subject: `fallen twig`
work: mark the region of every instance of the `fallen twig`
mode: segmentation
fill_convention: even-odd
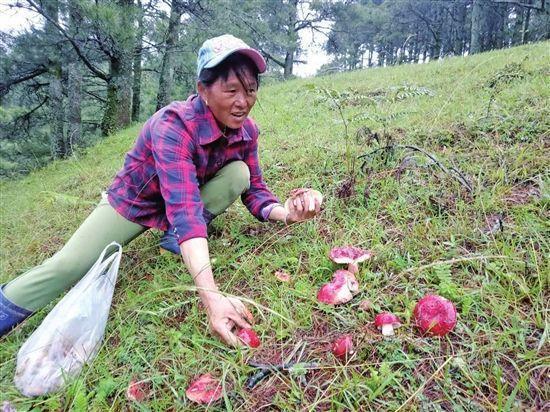
[[[388,145],[374,150],[366,154],[361,155],[356,158],[360,159],[367,158],[378,152],[383,150],[388,151],[393,150],[397,148],[414,150],[423,154],[433,161],[442,171],[454,178],[458,181],[471,193],[473,192],[473,188],[467,180],[465,176],[457,169],[453,167],[448,168],[439,161],[435,156],[420,148],[415,146],[409,145],[399,145]],[[360,168],[363,170],[365,165],[366,165],[366,161],[364,161]]]

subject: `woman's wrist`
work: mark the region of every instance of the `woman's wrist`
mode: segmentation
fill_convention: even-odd
[[[291,224],[293,222],[289,220],[290,216],[290,212],[286,211],[286,214],[284,220],[284,224],[287,226]]]
[[[222,296],[218,289],[214,288],[215,289],[199,289],[199,296],[202,302],[206,307],[210,306],[221,298]]]

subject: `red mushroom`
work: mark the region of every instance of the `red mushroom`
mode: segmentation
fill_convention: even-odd
[[[346,361],[354,352],[353,341],[351,335],[347,334],[348,335],[343,335],[337,338],[332,344],[332,352],[334,356],[341,360]]]
[[[255,348],[259,347],[261,343],[255,331],[251,329],[242,329],[237,332],[236,336],[245,344],[250,347]]]
[[[212,375],[208,373],[200,376],[190,384],[186,391],[187,398],[193,402],[201,404],[209,404],[218,400],[222,397],[222,387],[220,382],[211,376]]]
[[[372,253],[371,251],[352,246],[347,246],[343,247],[336,247],[331,250],[329,256],[332,261],[336,263],[343,264],[348,264],[348,271],[349,271],[355,274],[359,273],[358,263],[362,262],[372,257]]]
[[[382,335],[387,336],[394,336],[394,329],[402,325],[401,324],[397,316],[388,312],[384,312],[377,315],[374,322],[376,327],[382,331]]]
[[[435,336],[444,336],[455,327],[457,320],[457,314],[456,309],[452,302],[440,296],[427,294],[416,305],[413,312],[413,317],[418,328],[425,334],[429,334]]]
[[[143,402],[149,395],[149,384],[143,381],[139,381],[132,379],[130,382],[126,392],[126,396],[128,400],[136,402]]]
[[[322,286],[317,295],[317,300],[323,303],[335,305],[348,302],[353,298],[353,295],[357,293],[359,288],[358,283],[353,273],[345,270],[337,270],[334,274],[331,282]]]

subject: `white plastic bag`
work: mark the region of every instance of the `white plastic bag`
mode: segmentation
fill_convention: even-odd
[[[38,396],[55,391],[61,387],[66,379],[77,376],[85,363],[91,362],[97,353],[103,337],[116,281],[123,248],[114,241],[104,249],[96,262],[83,278],[62,298],[20,349],[17,356],[17,366],[14,380],[16,386],[23,395],[30,397]],[[117,251],[104,260],[107,250],[116,246]]]

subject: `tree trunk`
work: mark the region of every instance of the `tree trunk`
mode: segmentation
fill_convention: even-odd
[[[67,64],[67,90],[68,102],[66,110],[67,112],[67,129],[66,150],[68,156],[73,154],[76,148],[82,146],[81,104],[82,84],[82,68],[78,56],[72,51],[71,55],[72,61]],[[81,24],[81,16],[76,8],[69,4],[69,22],[71,31],[76,32]]]
[[[521,44],[526,44],[524,43],[528,42],[529,36],[528,37],[529,26],[531,14],[531,11],[528,7],[524,12],[523,23],[521,37]]]
[[[68,95],[67,118],[68,124],[67,139],[67,143],[66,147],[67,151],[67,155],[71,155],[77,147],[82,146],[81,115],[81,104],[82,82],[82,71],[78,62],[73,62],[68,65]]]
[[[465,35],[464,33],[466,26],[466,4],[457,3],[455,10],[455,15],[458,22],[456,23],[453,41],[453,51],[455,55],[463,55],[464,39]]]
[[[107,135],[121,128],[129,125],[131,121],[132,87],[132,52],[134,44],[133,11],[133,0],[118,0],[119,10],[119,23],[122,29],[120,31],[121,35],[115,39],[114,51],[110,59],[110,72],[107,87],[107,98],[106,105],[101,127],[103,134]]]
[[[66,155],[64,135],[64,123],[63,100],[63,90],[60,72],[59,74],[51,72],[49,87],[49,99],[50,121],[50,135],[51,153],[53,158],[62,158]]]
[[[287,49],[287,50],[285,58],[284,75],[283,73],[285,79],[287,79],[291,77],[293,73],[294,55],[294,50],[292,49]]]
[[[471,22],[470,49],[470,54],[475,54],[483,51],[484,47],[483,41],[487,35],[486,26],[486,17],[484,0],[474,0],[472,11]]]
[[[372,67],[373,49],[374,48],[373,45],[370,45],[368,51],[368,67]]]
[[[523,22],[524,12],[523,8],[520,6],[514,6],[514,12],[516,16],[513,28],[512,41],[512,45],[516,45],[521,43],[522,35]]]
[[[143,26],[143,21],[144,15],[141,0],[137,0],[138,11],[137,22],[136,42],[134,50],[133,69],[132,105],[132,121],[139,121],[140,113],[140,98],[141,87],[142,67],[141,68],[142,61],[142,44],[144,31]]]
[[[171,99],[172,81],[174,66],[173,56],[175,47],[178,40],[178,34],[182,12],[182,8],[180,4],[180,0],[172,0],[165,50],[163,57],[161,68],[157,98],[157,103],[156,110],[159,110],[170,103]]]
[[[61,79],[62,77],[61,54],[58,37],[57,30],[54,24],[47,19],[44,28],[46,35],[51,37],[51,41],[55,44],[54,51],[50,56],[49,73],[49,101],[50,145],[51,151],[52,158],[65,158],[66,152],[64,134],[63,88]],[[45,3],[45,10],[47,14],[54,22],[58,23],[59,5],[57,0],[51,0]]]

